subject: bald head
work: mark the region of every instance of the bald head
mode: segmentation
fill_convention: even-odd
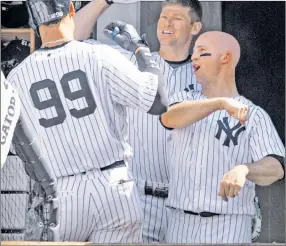
[[[202,44],[200,43],[208,44],[212,44],[219,54],[228,53],[231,55],[230,60],[230,61],[234,67],[236,66],[240,58],[240,46],[237,40],[231,35],[224,32],[214,31],[209,31],[211,32],[206,32],[201,35],[200,36],[197,40],[195,46],[200,45]]]

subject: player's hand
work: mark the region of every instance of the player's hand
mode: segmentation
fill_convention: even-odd
[[[115,42],[120,46],[125,49],[132,52],[135,52],[137,48],[143,46],[143,47],[147,47],[147,45],[142,39],[139,35],[135,28],[131,25],[120,21],[114,21],[107,25],[104,29],[104,35]]]
[[[227,202],[228,201],[228,197],[232,197],[233,198],[238,195],[240,191],[243,187],[245,183],[247,174],[248,174],[248,170],[247,166],[243,165],[237,165],[223,176],[223,178],[220,183],[220,189],[218,194],[223,200]]]
[[[248,117],[249,107],[249,106],[242,103],[234,99],[228,98],[223,98],[222,101],[222,108],[227,111],[230,115],[240,121],[241,124],[244,124]]]

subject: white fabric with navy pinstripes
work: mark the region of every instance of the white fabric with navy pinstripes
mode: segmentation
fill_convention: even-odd
[[[144,185],[146,181],[154,187],[159,187],[168,186],[169,182],[168,165],[168,142],[171,141],[171,132],[166,130],[159,122],[158,117],[142,113],[137,110],[127,108],[127,115],[129,122],[129,127],[128,132],[129,138],[128,140],[133,150],[133,157],[129,162],[133,173],[137,180],[139,180],[138,184],[139,190],[144,191]],[[167,223],[167,216],[165,206],[165,199],[147,195],[141,194],[140,198],[144,216],[143,221],[143,242],[165,242]],[[170,64],[160,57],[158,53],[154,51],[153,55],[158,63],[164,75],[167,82],[166,86],[170,97],[176,92],[182,91],[197,90],[201,90],[201,85],[196,83],[195,77],[193,73],[192,64],[189,62],[184,62],[181,64],[176,64],[176,68],[172,68]],[[135,55],[115,45],[111,47],[116,49],[128,59],[136,64]],[[93,44],[99,43],[91,39],[87,41]]]
[[[141,113],[138,110],[128,109],[129,131],[129,142],[133,150],[133,157],[130,161],[130,165],[133,173],[138,181],[139,190],[143,191],[140,197],[144,217],[143,220],[143,241],[147,243],[156,242],[165,242],[166,237],[167,219],[167,215],[165,205],[165,199],[144,194],[144,189],[145,181],[154,188],[168,186],[169,182],[168,163],[168,153],[169,151],[168,144],[171,140],[171,132],[166,130],[159,122],[158,117]],[[154,51],[153,55],[158,63],[164,75],[167,82],[166,86],[169,94],[169,98],[175,93],[180,91],[201,90],[201,85],[196,82],[193,72],[191,61],[186,61],[175,64],[170,64],[160,57],[158,53]],[[115,48],[128,59],[136,63],[135,57],[132,53],[128,52],[117,46],[112,46]]]
[[[158,118],[160,117],[142,113],[135,109],[129,108],[127,110],[128,114],[129,126],[128,132],[129,138],[128,140],[133,150],[133,157],[130,161],[130,166],[135,177],[139,180],[146,180],[150,182],[157,183],[163,185],[168,185],[169,182],[167,157],[168,149],[168,142],[171,141],[171,132],[166,130],[159,122]],[[182,91],[197,91],[201,90],[201,85],[196,81],[191,62],[186,62],[174,68],[160,56],[158,52],[153,52],[152,54],[155,58],[167,82],[167,88],[169,99],[171,98],[173,94]],[[117,50],[136,65],[137,63],[135,55],[114,44],[113,48]],[[90,40],[91,43],[97,43],[94,41]]]
[[[8,79],[16,88],[22,101],[22,112],[29,117],[36,116],[39,120],[31,126],[43,136],[43,145],[54,172],[57,177],[75,174],[93,169],[107,166],[119,160],[124,160],[132,155],[130,146],[126,142],[127,137],[126,106],[135,108],[145,113],[149,110],[153,103],[157,91],[158,81],[157,76],[152,74],[139,72],[133,64],[113,49],[105,45],[93,45],[76,41],[72,41],[56,49],[39,49],[26,59],[10,73]],[[39,125],[40,120],[44,122]]]
[[[245,130],[237,120],[233,118],[224,110],[216,111],[204,119],[193,124],[185,128],[173,130],[173,139],[170,151],[170,177],[169,196],[166,203],[169,207],[196,212],[207,211],[222,214],[236,214],[255,215],[255,209],[253,201],[255,194],[255,184],[247,180],[243,188],[238,196],[225,202],[218,195],[221,180],[224,174],[233,168],[236,164],[249,163],[259,160],[268,155],[273,154],[281,156],[285,156],[285,149],[269,116],[263,109],[255,105],[243,96],[233,98],[239,101],[250,106],[249,120],[245,123]],[[170,100],[170,104],[187,100],[198,100],[207,98],[199,92],[183,92],[177,94]],[[221,132],[219,125],[233,131],[226,131],[221,128]]]
[[[169,181],[167,153],[169,152],[168,146],[168,142],[171,141],[171,132],[166,130],[160,123],[157,116],[144,114],[136,109],[128,108],[129,132],[129,142],[133,150],[133,157],[130,161],[130,165],[134,175],[139,180],[146,180],[150,182],[168,185]],[[169,97],[170,98],[174,93],[185,90],[201,90],[201,85],[196,82],[191,62],[188,62],[173,69],[171,65],[162,58],[154,51],[153,55],[158,63],[161,70],[168,84],[166,84]],[[136,63],[134,55],[131,59]]]

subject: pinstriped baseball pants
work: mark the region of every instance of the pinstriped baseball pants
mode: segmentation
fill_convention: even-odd
[[[140,195],[141,205],[141,207],[143,211],[143,242],[145,243],[160,242],[165,242],[166,238],[167,222],[167,216],[165,204],[166,199],[153,196],[149,195]]]
[[[221,215],[204,218],[197,215],[186,214],[181,210],[171,208],[167,208],[168,220],[168,224],[169,226],[167,231],[166,238],[168,243],[193,243],[206,244],[213,243],[218,244],[247,243],[251,243],[251,220],[252,216],[248,215]]]
[[[58,189],[60,204],[60,230],[61,240],[66,241],[88,241],[96,243],[136,243],[142,241],[142,214],[140,209],[138,191],[131,175],[129,175],[126,167],[118,167],[101,172],[100,170],[87,172],[85,175],[78,175],[58,178]]]
[[[141,181],[137,181],[137,186],[139,191],[140,199],[140,203],[143,214],[143,224],[142,228],[143,242],[146,243],[160,242],[162,243],[166,242],[167,220],[167,213],[165,203],[167,198],[163,198],[151,195],[145,195],[145,181]],[[149,186],[158,187],[158,188],[163,187],[163,184],[155,183],[148,183]]]

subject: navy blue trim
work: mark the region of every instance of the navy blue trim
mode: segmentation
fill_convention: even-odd
[[[283,179],[285,178],[285,162],[283,157],[281,156],[279,156],[274,154],[270,154],[265,157],[269,156],[267,157],[272,157],[278,160],[280,163],[283,169],[284,173],[282,180]]]
[[[162,123],[161,116],[160,114],[159,119],[159,120],[161,124],[165,129],[169,130],[173,130],[175,128],[170,128],[166,126]],[[170,107],[176,104],[180,103],[182,102],[176,102],[174,103],[169,105],[169,107]]]
[[[59,45],[50,47],[42,47],[37,50],[39,51],[52,50],[63,47],[64,46],[73,41],[74,41],[76,40],[71,40],[66,42],[65,42]]]
[[[169,64],[174,64],[178,65],[186,63],[191,61],[191,55],[187,55],[189,56],[185,59],[181,61],[172,61],[164,60]]]

